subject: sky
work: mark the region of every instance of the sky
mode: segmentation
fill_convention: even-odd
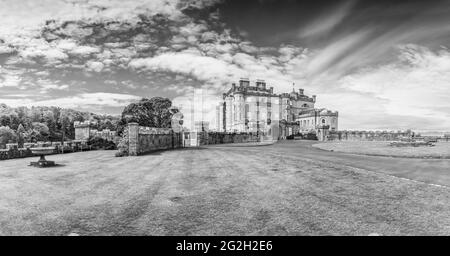
[[[186,108],[195,88],[203,90],[209,118],[214,118],[214,106],[221,94],[240,78],[263,79],[278,93],[291,91],[293,82],[296,89],[304,88],[307,95],[317,95],[317,106],[339,111],[339,129],[366,130],[391,130],[410,129],[422,131],[450,131],[450,8],[450,1],[376,1],[354,0],[339,1],[211,0],[29,0],[0,0],[0,102],[12,106],[51,105],[99,113],[120,114],[125,105],[145,97],[161,96],[170,98],[178,107]]]

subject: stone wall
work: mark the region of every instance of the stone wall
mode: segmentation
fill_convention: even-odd
[[[140,126],[136,123],[129,123],[128,126],[127,138],[123,138],[128,140],[128,155],[134,156],[143,154],[157,150],[179,148],[183,146],[182,138],[182,134],[173,132],[173,130],[169,128],[156,128],[144,127]]]
[[[324,140],[333,141],[399,141],[403,138],[409,138],[414,134],[409,130],[405,131],[329,131]]]
[[[178,133],[169,128],[153,128],[140,126],[136,123],[129,123],[118,146],[119,150],[117,156],[136,156],[158,150],[171,149],[186,147],[193,147],[211,144],[238,143],[256,142],[261,139],[255,133],[236,133],[214,132],[197,132],[199,133],[181,132]]]
[[[199,133],[200,145],[216,144],[237,143],[242,143],[255,142],[259,141],[259,138],[256,133],[236,133],[216,132],[202,132],[204,133]]]
[[[4,160],[17,158],[32,157],[34,156],[31,151],[32,148],[41,147],[55,147],[54,154],[63,153],[69,153],[82,151],[89,150],[89,146],[87,145],[85,141],[71,141],[69,142],[64,142],[64,145],[61,144],[61,142],[44,142],[28,143],[24,143],[23,148],[19,148],[17,143],[10,143],[6,145],[6,149],[0,149],[0,160]]]
[[[6,145],[6,149],[0,149],[0,160],[29,157],[33,155],[30,149],[31,148],[18,148],[18,144],[16,143],[11,143],[13,144],[8,144]]]

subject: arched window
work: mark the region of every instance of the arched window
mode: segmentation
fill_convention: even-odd
[[[302,105],[302,107],[307,108],[308,106],[306,103]]]
[[[325,122],[325,119],[322,119],[322,124],[325,124],[326,120]]]

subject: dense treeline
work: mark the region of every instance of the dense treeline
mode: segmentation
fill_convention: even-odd
[[[121,134],[125,126],[130,122],[136,122],[143,126],[163,128],[167,128],[171,127],[172,115],[179,110],[172,107],[172,103],[169,99],[160,97],[154,97],[149,99],[144,98],[135,103],[132,103],[125,107],[121,116],[101,115],[69,109],[64,109],[57,107],[50,107],[44,106],[27,108],[23,107],[12,108],[4,104],[0,104],[0,148],[4,148],[6,143],[19,143],[19,146],[26,142],[49,141],[73,140],[75,136],[74,121],[85,121],[89,120],[93,124],[91,127],[98,130],[109,129],[115,131]]]
[[[30,107],[32,108],[22,107],[12,108],[4,104],[0,104],[0,148],[4,147],[6,143],[12,142],[22,144],[25,142],[50,141],[60,141],[64,138],[66,140],[74,139],[74,121],[84,121],[91,120],[94,124],[93,128],[101,130],[105,129],[116,130],[119,119],[117,116],[105,115],[99,115],[87,112],[82,112],[71,109],[64,109],[57,107]]]

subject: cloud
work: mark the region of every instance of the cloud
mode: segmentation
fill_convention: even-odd
[[[49,0],[37,1],[28,0],[18,1],[5,0],[0,2],[0,23],[3,27],[0,31],[1,46],[0,53],[9,53],[16,51],[21,59],[15,59],[17,64],[38,60],[54,67],[64,61],[72,61],[72,58],[68,59],[70,55],[80,58],[94,57],[99,58],[103,57],[101,46],[109,46],[114,48],[111,58],[116,58],[115,63],[108,63],[120,65],[128,61],[130,57],[138,51],[145,51],[157,49],[152,40],[160,35],[163,37],[170,36],[170,30],[178,29],[177,33],[189,43],[195,43],[197,39],[206,28],[206,25],[193,23],[182,11],[186,8],[203,8],[213,5],[219,1],[207,1],[147,0],[138,1],[130,0],[53,1]],[[184,22],[183,26],[166,27],[172,22]],[[137,36],[136,32],[141,30],[141,34]]]
[[[69,39],[67,39],[58,41],[56,47],[66,52],[74,55],[87,56],[91,54],[100,52],[100,51],[99,47],[95,47],[87,45],[78,45],[76,41]]]
[[[41,38],[36,38],[18,37],[10,40],[10,44],[13,45],[18,54],[19,57],[30,60],[42,59],[49,63],[54,63],[52,64],[60,63],[60,61],[67,59],[68,55],[61,49],[60,49],[53,44],[46,41]],[[19,60],[15,62],[20,62]]]
[[[1,102],[13,107],[20,106],[58,106],[66,108],[85,109],[91,109],[97,107],[117,107],[122,108],[126,105],[132,102],[139,100],[141,97],[133,95],[125,94],[106,93],[102,92],[98,92],[96,93],[84,93],[73,96],[58,98],[54,99],[40,100],[35,101],[30,99],[0,99],[0,103]]]
[[[306,70],[311,77],[325,71],[336,62],[340,62],[347,55],[351,55],[353,50],[367,38],[371,31],[361,31],[359,32],[353,33],[329,44],[328,46],[322,49],[317,50],[315,54],[311,55],[311,58],[306,67]]]
[[[16,50],[14,48],[8,45],[6,45],[0,44],[0,55],[3,54],[7,54],[12,53]]]
[[[2,77],[0,80],[0,87],[15,87],[19,86],[20,82],[21,82],[21,78],[17,75],[13,75],[9,74],[10,75],[2,75]]]
[[[244,75],[242,71],[235,66],[215,58],[205,56],[201,56],[191,53],[180,52],[182,53],[167,53],[149,58],[141,58],[132,60],[129,64],[129,66],[135,69],[140,69],[156,71],[167,71],[189,75],[193,76],[200,80],[212,82],[225,82],[224,79],[231,81],[237,77]]]
[[[41,89],[41,93],[48,93],[49,90],[65,90],[69,88],[69,85],[66,84],[62,85],[53,84],[49,83],[51,84],[42,84],[40,85]]]
[[[318,36],[322,35],[328,32],[335,27],[340,24],[345,17],[349,15],[351,8],[355,5],[355,1],[351,0],[346,2],[332,11],[331,13],[327,13],[319,16],[313,21],[300,31],[300,37],[303,38]]]
[[[159,13],[174,16],[181,15],[181,11],[177,7],[178,1],[170,0],[144,0],[140,1],[128,0],[98,0],[76,1],[60,1],[44,0],[40,1],[28,0],[17,1],[13,0],[4,0],[0,2],[0,22],[2,26],[0,37],[5,36],[31,34],[36,34],[43,25],[48,21],[55,20],[59,21],[86,20],[88,19],[99,22],[106,20],[125,20],[136,21],[136,17],[142,13],[156,14]]]
[[[7,69],[0,66],[0,88],[3,87],[19,87],[20,84],[22,80],[21,75],[23,74],[23,70]]]
[[[340,109],[342,113],[355,116],[359,115],[369,117],[374,121],[369,123],[374,127],[388,126],[393,128],[405,126],[405,119],[409,120],[407,124],[412,128],[419,129],[447,129],[450,125],[450,83],[450,53],[446,48],[438,51],[432,51],[428,48],[415,45],[404,45],[399,47],[399,54],[396,62],[372,68],[368,68],[341,78],[336,84],[348,94],[336,94],[335,98],[326,100],[329,102],[336,102],[336,96],[341,98],[338,104],[330,104]],[[346,107],[343,101],[347,100],[359,108]],[[366,106],[376,107],[367,111]],[[363,98],[363,102],[356,102]],[[380,122],[377,126],[374,122]],[[415,119],[416,123],[410,122]]]
[[[102,71],[105,65],[101,62],[93,61],[89,61],[86,65],[89,71],[100,72]]]

